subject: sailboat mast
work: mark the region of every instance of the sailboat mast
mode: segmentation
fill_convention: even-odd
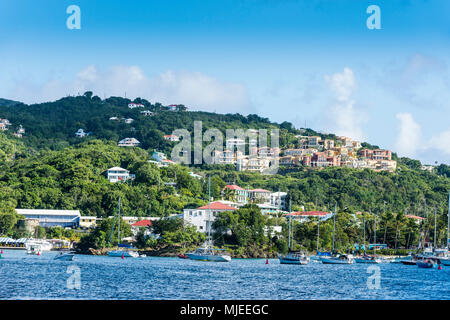
[[[448,210],[448,220],[447,237],[447,250],[449,250],[450,238],[450,191],[449,193]]]
[[[120,226],[121,222],[120,211],[121,199],[119,196],[118,209],[118,246],[119,248],[120,240]]]
[[[333,218],[333,229],[332,246],[332,253],[334,253],[335,236],[335,218],[337,210],[337,204],[335,204],[335,208]]]
[[[364,252],[366,248],[365,245],[365,217],[363,212],[363,240]]]
[[[436,215],[437,211],[436,213],[437,210],[435,206],[434,215],[434,247],[433,247],[435,250],[436,246]]]
[[[317,246],[316,251],[318,255],[319,249],[319,245],[320,229],[320,217],[318,214],[318,218],[317,233]]]
[[[288,246],[290,252],[291,249],[291,220],[292,216],[291,209],[291,198],[289,201],[289,229],[288,242]]]
[[[377,216],[375,213],[375,219],[374,234],[374,251],[376,254],[376,238],[377,226],[376,221],[377,223]]]
[[[208,231],[208,241],[209,245],[211,241],[211,233],[210,235],[211,229],[211,189],[210,191],[211,183],[211,176],[209,176],[208,191],[208,218],[209,222]]]

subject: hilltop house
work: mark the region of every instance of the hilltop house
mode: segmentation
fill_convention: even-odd
[[[76,137],[82,138],[86,136],[87,136],[87,132],[86,134],[83,129],[81,129],[81,128],[77,130],[75,134]]]
[[[137,139],[133,138],[126,138],[118,142],[118,146],[125,147],[134,147],[139,145],[140,143]]]
[[[140,112],[142,115],[147,116],[152,116],[153,114],[154,113],[148,110],[144,110]]]
[[[142,107],[142,108],[145,107],[143,104],[137,103],[129,103],[128,106],[128,108],[133,109],[135,108]]]
[[[175,135],[171,134],[169,135],[164,135],[164,139],[168,141],[176,142],[179,141],[179,137]]]
[[[115,182],[120,182],[118,181],[124,182],[130,179],[134,179],[136,175],[130,173],[128,170],[118,167],[112,167],[106,171],[106,176],[109,181],[110,182],[114,183]]]

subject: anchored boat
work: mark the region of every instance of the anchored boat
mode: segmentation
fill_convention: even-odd
[[[354,259],[352,255],[343,254],[341,255],[330,257],[321,257],[321,260],[323,264],[352,264],[354,263]]]
[[[310,261],[310,259],[305,253],[301,252],[295,252],[291,251],[291,246],[293,241],[292,236],[292,230],[293,228],[291,227],[292,223],[291,208],[291,202],[290,200],[289,207],[289,251],[287,255],[283,256],[279,256],[280,265],[281,264],[287,264],[304,265],[308,264]]]
[[[117,219],[118,223],[118,245],[119,249],[117,250],[112,250],[108,251],[108,256],[113,257],[119,257],[123,258],[128,257],[136,258],[140,256],[139,255],[138,252],[129,250],[120,249],[121,247],[124,248],[128,248],[130,247],[126,245],[120,244],[120,224],[121,220],[120,215],[120,210],[121,200],[119,196],[118,207],[118,215]],[[111,231],[110,242],[111,243],[113,232],[114,230],[115,220]]]
[[[208,240],[200,247],[195,251],[191,253],[186,253],[187,257],[192,260],[204,261],[221,262],[227,262],[231,261],[231,255],[223,254],[219,251],[224,251],[220,249],[215,249],[212,244],[211,237],[211,211],[210,207],[211,203],[210,188],[211,180],[209,176],[209,197],[208,222]]]
[[[75,254],[71,252],[65,252],[67,253],[60,252],[60,254],[55,256],[54,259],[55,260],[69,261],[73,261]]]

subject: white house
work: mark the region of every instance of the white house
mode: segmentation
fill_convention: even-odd
[[[164,135],[164,139],[168,141],[176,142],[179,141],[179,137],[175,135],[171,134],[172,135]]]
[[[183,213],[180,216],[184,221],[185,224],[191,225],[196,227],[198,232],[208,233],[209,225],[213,223],[215,219],[220,212],[237,210],[237,208],[231,206],[221,201],[216,201],[206,205],[195,209],[184,209]]]
[[[196,174],[193,172],[188,172],[188,174],[192,177],[196,178],[197,179],[201,179],[204,178],[200,175]]]
[[[118,146],[133,147],[134,147],[140,144],[140,143],[137,139],[133,138],[126,138],[118,142]]]
[[[136,103],[129,103],[128,106],[128,108],[132,109],[140,107],[143,107],[141,108],[146,107],[142,104]]]
[[[77,130],[75,134],[77,137],[82,138],[86,136],[88,135],[86,134],[88,133],[84,132],[84,130],[80,128],[80,129]]]
[[[118,121],[119,119],[120,118],[113,116],[115,117],[110,117],[109,120],[112,121]]]
[[[276,207],[279,209],[284,210],[286,209],[286,205],[287,193],[285,192],[275,192],[270,194],[270,203],[271,205]]]
[[[135,120],[131,118],[126,118],[128,119],[124,119],[124,121],[126,124],[130,124]]]
[[[152,116],[153,114],[154,113],[148,110],[144,110],[139,113],[143,114],[145,116]]]
[[[136,175],[130,173],[128,170],[118,167],[112,167],[106,171],[106,176],[109,181],[113,183],[116,182],[120,182],[118,181],[124,182],[130,179],[134,179]]]

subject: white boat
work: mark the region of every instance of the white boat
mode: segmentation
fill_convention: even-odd
[[[291,200],[289,203],[289,224],[288,245],[289,251],[287,255],[283,256],[279,256],[280,265],[281,264],[285,264],[304,265],[308,264],[310,262],[310,258],[304,253],[303,252],[299,252],[291,251],[291,247],[293,242],[293,237],[292,230],[293,232],[293,227],[291,227],[292,223],[291,206]]]
[[[56,255],[54,258],[54,260],[71,261],[73,261],[75,254],[70,252],[65,252],[67,253],[60,252],[60,254]]]
[[[301,252],[290,252],[285,256],[280,256],[279,258],[280,264],[287,264],[304,265],[308,264],[310,262],[310,258],[305,254]]]
[[[209,216],[208,221],[209,219],[208,228],[208,240],[200,247],[195,251],[191,253],[186,253],[187,259],[202,261],[223,262],[227,262],[231,261],[231,256],[226,254],[221,254],[223,253],[219,252],[224,250],[215,249],[213,248],[211,238],[211,211],[209,208],[208,212]],[[210,205],[211,196],[210,193],[210,176],[209,178],[209,207]]]
[[[120,243],[120,222],[121,224],[120,209],[121,199],[119,196],[118,207],[118,215],[117,219],[118,229],[118,243],[119,249],[115,250],[112,250],[108,251],[108,256],[113,257],[120,257],[124,258],[129,257],[135,258],[139,257],[139,256],[138,252],[124,249],[120,249],[121,244]],[[112,236],[114,229],[114,223],[111,231],[110,242],[111,243]]]
[[[28,254],[42,254],[42,252],[46,251],[50,251],[53,247],[51,243],[45,240],[37,239],[30,239],[25,242],[25,247],[27,251]]]
[[[197,250],[191,253],[186,253],[187,257],[192,260],[204,261],[221,262],[227,262],[231,261],[231,256],[218,252],[219,250],[213,248],[208,245],[206,245],[206,246],[198,248]]]
[[[335,256],[331,257],[321,257],[321,260],[323,264],[353,264],[354,262],[353,256],[351,255],[342,254],[342,255]]]
[[[380,258],[372,256],[363,256],[359,257],[355,257],[354,260],[357,263],[364,263],[375,264],[382,263],[382,261]]]
[[[128,250],[122,250],[118,249],[120,250],[112,250],[108,251],[108,256],[113,257],[123,257],[121,256],[125,257],[123,258],[130,257],[136,258],[140,256],[139,255],[137,252]]]

